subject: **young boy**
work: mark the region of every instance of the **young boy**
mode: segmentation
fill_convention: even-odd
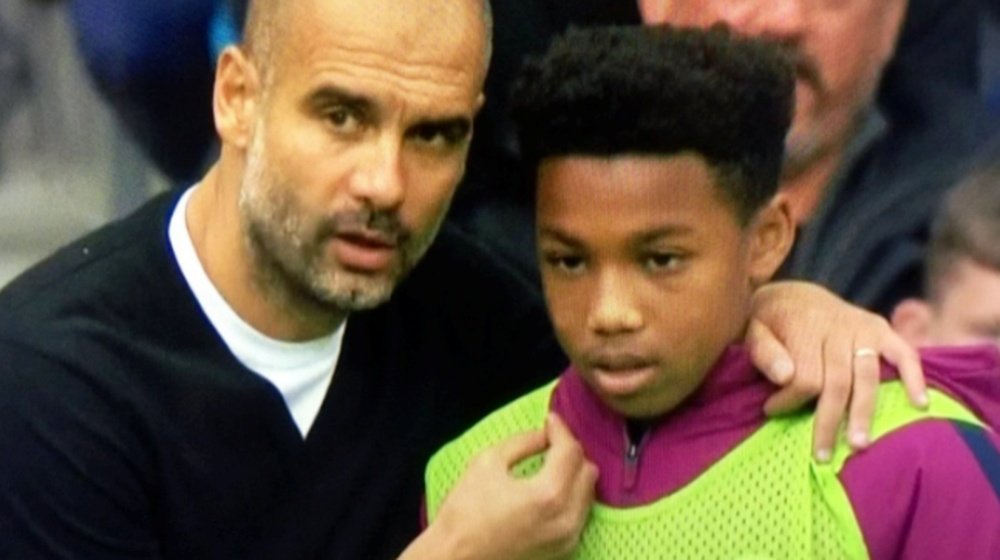
[[[811,414],[765,421],[759,406],[772,390],[754,371],[743,349],[734,345],[747,327],[749,294],[778,269],[794,237],[787,204],[776,193],[785,136],[791,115],[793,79],[790,61],[774,46],[733,37],[723,29],[703,31],[644,28],[597,28],[568,32],[543,58],[528,65],[513,94],[523,151],[537,165],[537,236],[546,299],[557,335],[573,364],[559,379],[496,412],[435,455],[427,468],[427,512],[432,520],[470,459],[486,446],[513,433],[542,428],[551,412],[564,419],[599,472],[596,499],[576,552],[577,558],[825,558],[1000,558],[1000,459],[997,436],[953,397],[934,391],[927,413],[911,408],[899,383],[882,385],[870,450],[850,456],[845,445],[826,463],[815,462],[810,451]],[[950,361],[950,367],[1000,371],[995,353]],[[521,462],[514,472],[531,477],[545,456]],[[875,359],[859,347],[855,360]]]
[[[990,161],[974,171],[949,192],[934,225],[928,251],[925,281],[927,300],[909,299],[898,304],[892,315],[892,326],[914,345],[943,344],[992,344],[1000,346],[1000,165]]]

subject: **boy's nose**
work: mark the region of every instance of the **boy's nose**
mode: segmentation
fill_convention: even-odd
[[[598,289],[595,291],[587,321],[587,326],[590,331],[601,336],[606,336],[637,331],[643,327],[643,317],[641,311],[634,303],[634,295],[625,282],[618,278],[612,277],[604,277],[599,280]]]

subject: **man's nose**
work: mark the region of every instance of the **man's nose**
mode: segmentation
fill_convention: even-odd
[[[373,210],[389,210],[397,208],[405,197],[405,176],[400,143],[386,137],[373,143],[367,150],[351,176],[350,183],[352,195],[363,202]]]
[[[587,326],[590,331],[598,335],[607,336],[632,332],[639,330],[643,327],[643,315],[637,304],[634,291],[626,280],[613,272],[604,274],[599,278],[597,288],[593,293],[590,310],[587,319]]]
[[[785,44],[796,44],[801,38],[806,26],[808,6],[805,5],[812,0],[733,0],[724,21],[740,34],[755,37],[759,37]]]

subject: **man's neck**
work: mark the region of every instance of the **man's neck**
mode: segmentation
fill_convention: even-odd
[[[828,152],[807,165],[796,171],[791,172],[782,177],[780,189],[788,198],[792,220],[797,225],[801,225],[812,218],[821,204],[826,193],[829,185],[843,158],[843,149],[836,149]]]
[[[230,306],[245,322],[265,335],[279,340],[294,341],[312,340],[334,332],[346,319],[346,313],[336,313],[289,290],[277,288],[278,284],[261,277],[241,223],[238,206],[239,186],[238,176],[233,175],[220,163],[208,172],[193,194],[187,210],[186,221],[196,253],[209,279]]]

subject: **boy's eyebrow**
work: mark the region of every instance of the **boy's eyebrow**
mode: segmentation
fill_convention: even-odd
[[[635,240],[638,245],[653,243],[665,238],[677,237],[691,234],[695,230],[691,226],[680,224],[672,224],[659,227],[641,232]],[[539,237],[547,237],[569,246],[578,247],[582,244],[571,235],[557,228],[550,226],[542,226],[539,230]]]
[[[691,226],[679,224],[671,224],[662,226],[642,233],[638,240],[641,243],[649,243],[658,241],[664,238],[675,237],[691,234],[694,230]]]
[[[547,237],[566,245],[573,247],[578,247],[582,244],[571,235],[551,226],[543,226],[539,228],[539,237]]]

